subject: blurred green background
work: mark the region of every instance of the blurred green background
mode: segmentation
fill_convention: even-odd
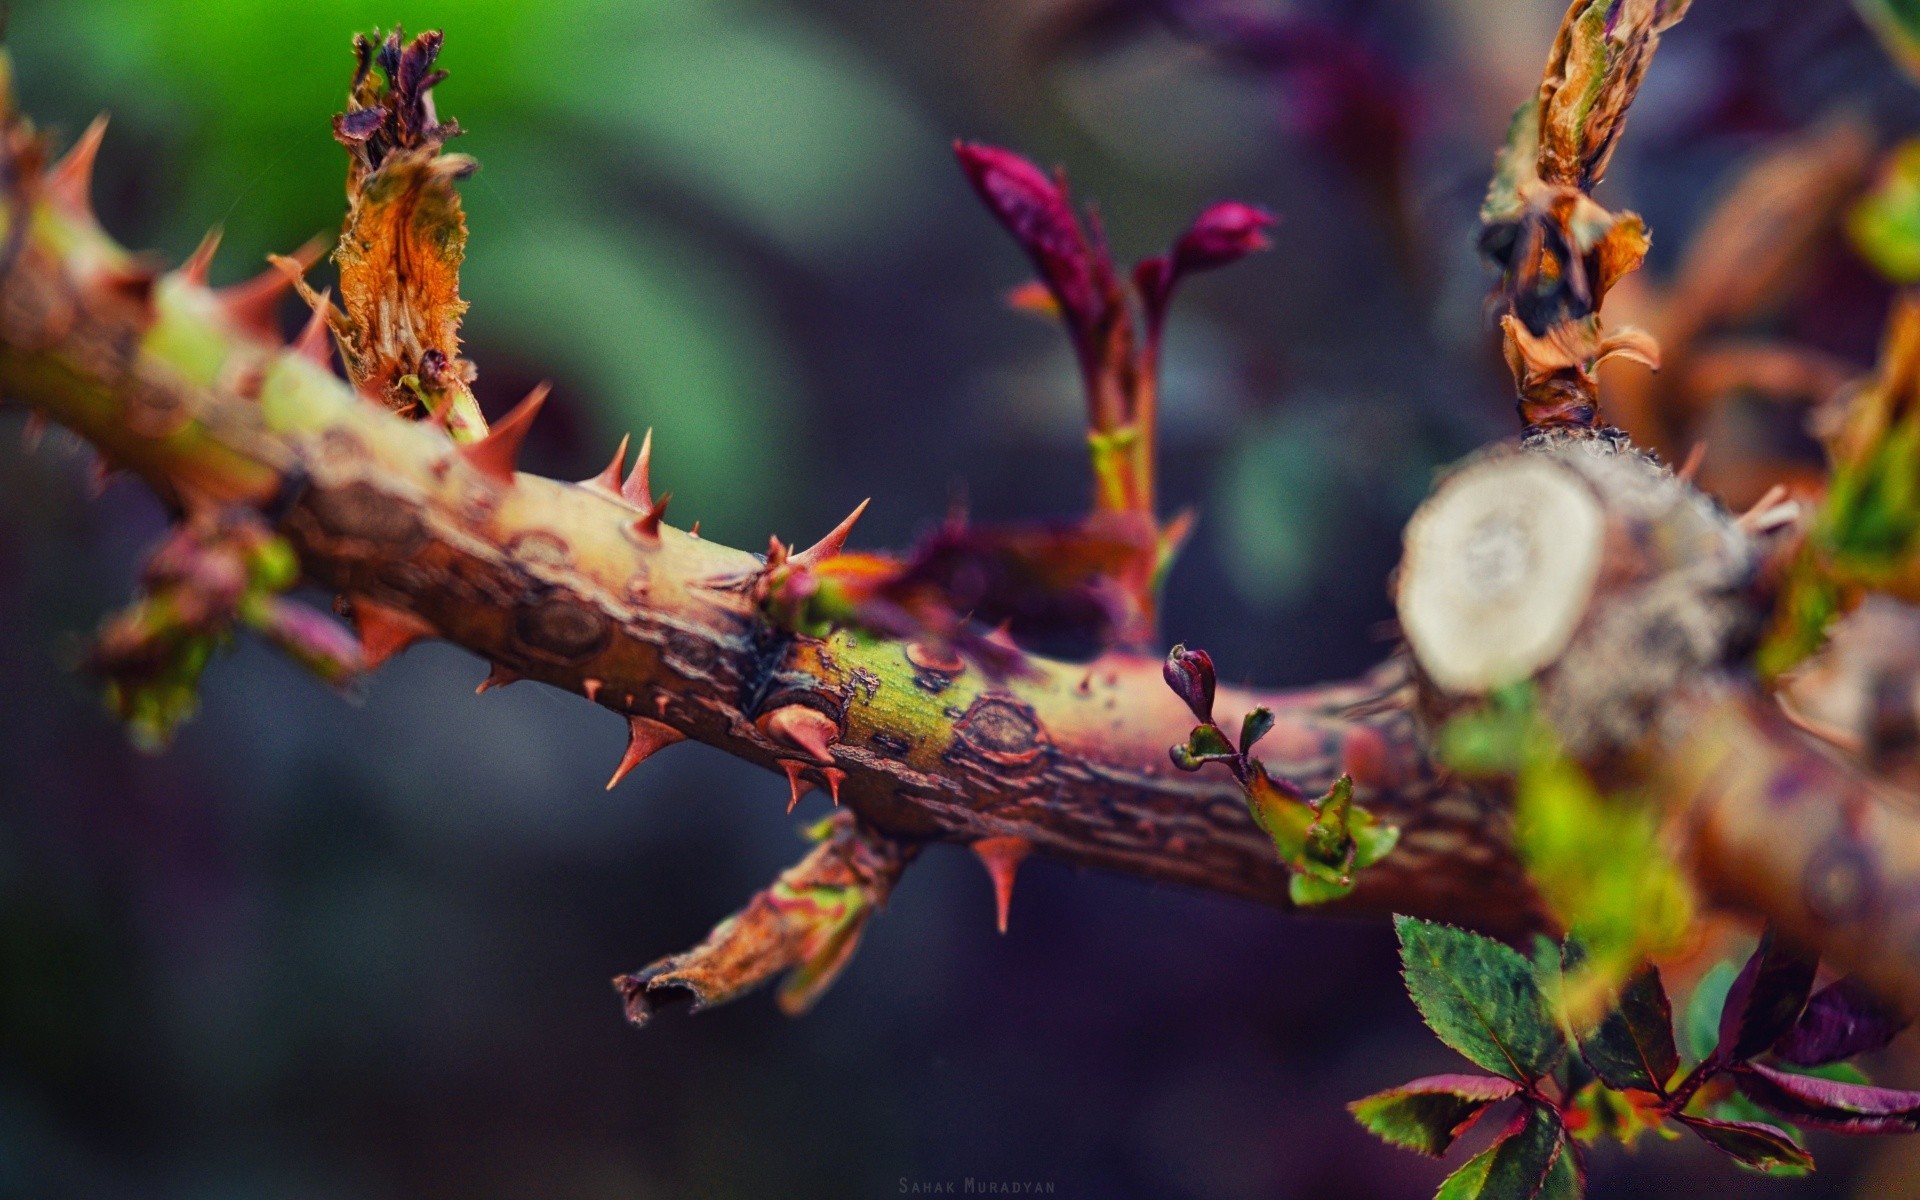
[[[1167,360],[1165,495],[1201,509],[1200,533],[1172,577],[1166,633],[1210,648],[1228,677],[1300,684],[1360,670],[1378,658],[1399,528],[1441,464],[1510,429],[1510,392],[1483,319],[1474,212],[1506,114],[1533,88],[1560,10],[1551,0],[1081,0],[15,1],[8,32],[28,110],[69,137],[102,107],[113,111],[99,179],[104,221],[126,243],[181,258],[212,224],[227,230],[215,281],[234,280],[340,220],[343,164],[326,122],[343,105],[352,32],[397,22],[447,31],[439,109],[469,129],[469,351],[494,414],[544,377],[557,384],[528,465],[564,477],[592,474],[622,432],[656,429],[656,480],[675,493],[674,516],[735,545],[814,536],[868,494],[865,544],[901,544],[960,498],[983,520],[1077,511],[1087,492],[1079,401],[1064,337],[1001,303],[1026,268],[951,165],[952,137],[984,138],[1067,166],[1127,260],[1158,251],[1206,201],[1235,197],[1277,209],[1276,251],[1191,285],[1176,307]],[[162,758],[133,753],[69,665],[82,634],[121,598],[162,517],[130,484],[85,502],[83,456],[58,436],[36,456],[0,446],[0,1197],[880,1197],[926,1181],[1050,1182],[1063,1197],[1425,1197],[1445,1169],[1371,1144],[1341,1109],[1347,1099],[1452,1062],[1414,1020],[1383,929],[1309,920],[1036,863],[1024,873],[1009,936],[993,934],[985,874],[961,851],[927,854],[817,1012],[790,1023],[763,997],[635,1033],[622,1023],[608,978],[690,944],[800,853],[782,782],[691,745],[662,756],[610,797],[599,790],[622,745],[615,716],[530,684],[476,699],[480,663],[445,646],[414,649],[349,705],[254,646],[210,672],[202,716]],[[1758,146],[1842,106],[1867,111],[1888,136],[1920,128],[1920,106],[1842,0],[1703,1],[1662,50],[1608,187],[1653,222],[1659,273],[1728,172]],[[1597,1193],[1620,1196],[1915,1194],[1912,1150],[1824,1139],[1819,1178],[1786,1186],[1738,1174],[1694,1145],[1599,1155]],[[1865,319],[1838,331],[1834,350],[1864,354],[1886,295],[1837,248],[1830,272]]]

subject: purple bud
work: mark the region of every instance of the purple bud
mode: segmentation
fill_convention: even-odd
[[[955,142],[955,153],[960,165],[989,209],[1023,247],[1060,309],[1084,361],[1091,359],[1116,316],[1117,287],[1112,280],[1112,269],[1103,252],[1090,242],[1073,210],[1063,179],[1052,178],[1030,161],[1010,151],[977,143]]]
[[[1211,725],[1216,686],[1216,675],[1210,656],[1203,650],[1189,650],[1183,645],[1176,645],[1170,652],[1163,669],[1164,677],[1169,686],[1185,703],[1198,721]]]
[[[1264,232],[1274,224],[1274,216],[1263,208],[1235,201],[1225,201],[1203,211],[1176,244],[1173,254],[1173,272],[1176,277],[1192,272],[1212,269],[1228,265],[1252,253],[1271,248],[1271,243]]]

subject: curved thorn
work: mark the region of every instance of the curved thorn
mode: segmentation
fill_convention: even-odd
[[[497,663],[490,663],[488,674],[475,689],[475,695],[481,695],[491,690],[504,687],[521,680],[523,676]]]
[[[815,786],[810,782],[802,780],[801,774],[809,765],[799,760],[787,759],[778,759],[778,763],[786,774],[790,789],[790,801],[785,812],[791,814],[804,794]]]
[[[215,289],[215,296],[229,319],[236,327],[267,340],[278,340],[280,333],[278,315],[281,303],[305,272],[320,260],[324,247],[318,239],[312,239],[289,256],[271,256],[269,267],[252,278],[237,284]]]
[[[650,427],[645,433],[631,473],[619,490],[622,496],[637,507],[648,510],[655,508],[650,491],[650,467],[653,435],[653,431]]]
[[[412,612],[365,599],[355,599],[352,604],[352,616],[360,638],[365,669],[372,671],[416,642],[437,634],[436,630],[422,618]]]
[[[184,281],[203,287],[208,286],[211,266],[223,238],[222,226],[216,225],[209,229],[195,249],[179,268],[178,273]]]
[[[581,482],[581,486],[602,492],[616,499],[621,498],[621,477],[630,441],[630,435],[623,435],[614,455],[606,467],[597,475]]]
[[[632,526],[635,533],[644,538],[655,540],[659,538],[660,527],[671,498],[671,493],[667,493],[655,504],[648,508]]]
[[[549,393],[549,385],[543,382],[535,388],[505,417],[495,424],[481,440],[457,446],[457,451],[470,467],[503,486],[512,486],[518,455],[527,433]]]
[[[995,896],[997,928],[1003,935],[1007,930],[1011,898],[1019,867],[1034,847],[1027,838],[1016,836],[996,836],[971,842],[971,848],[984,865],[991,879]]]
[[[108,114],[102,113],[93,120],[63,157],[47,173],[43,192],[52,203],[74,214],[92,216],[91,198],[93,173],[108,121]]]
[[[682,732],[653,719],[633,715],[629,720],[629,741],[622,758],[606,787],[609,792],[636,767],[661,749],[683,740],[685,736]]]
[[[841,553],[852,530],[871,502],[869,498],[864,500],[830,532],[806,550],[791,556],[790,561],[800,566],[813,567]]]
[[[846,772],[838,768],[828,767],[821,769],[821,773],[827,780],[833,805],[838,808],[840,804],[840,788],[846,777]]]

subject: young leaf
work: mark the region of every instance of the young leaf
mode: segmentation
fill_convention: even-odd
[[[1708,971],[1695,986],[1687,1007],[1683,1025],[1687,1052],[1692,1061],[1702,1061],[1712,1053],[1718,1040],[1718,1028],[1726,999],[1738,970],[1731,962],[1720,962]]]
[[[1232,747],[1218,727],[1209,723],[1193,727],[1187,743],[1170,747],[1170,757],[1173,763],[1182,770],[1195,771],[1207,763],[1233,760],[1237,757]]]
[[[1742,1062],[1767,1049],[1793,1027],[1807,1003],[1818,965],[1817,960],[1779,942],[1769,928],[1729,989],[1720,1017],[1718,1041],[1715,1052],[1723,1062]]]
[[[1274,716],[1270,708],[1261,705],[1248,712],[1243,719],[1239,744],[1240,753],[1244,755],[1250,752],[1254,746],[1273,729],[1275,722]]]
[[[1774,1053],[1788,1063],[1810,1067],[1836,1062],[1884,1047],[1911,1022],[1883,1006],[1866,988],[1849,978],[1840,979],[1814,993],[1798,1021],[1773,1047]]]
[[[1790,1072],[1755,1063],[1738,1073],[1737,1084],[1745,1095],[1768,1110],[1812,1128],[1855,1134],[1920,1132],[1920,1093],[1838,1081]]]
[[[1557,1114],[1547,1106],[1535,1104],[1493,1145],[1473,1158],[1443,1182],[1434,1200],[1576,1200],[1584,1191],[1574,1151]]]
[[[1597,1022],[1574,1022],[1574,1031],[1582,1057],[1600,1079],[1615,1090],[1635,1089],[1660,1093],[1678,1068],[1679,1058],[1673,1033],[1671,1006],[1657,970],[1647,963],[1630,975]],[[1567,951],[1574,952],[1576,943],[1568,943]]]
[[[1796,1174],[1811,1170],[1814,1165],[1812,1156],[1783,1131],[1770,1125],[1753,1122],[1723,1121],[1683,1114],[1676,1114],[1677,1119],[1702,1139],[1743,1164],[1768,1173]]]
[[[1474,1124],[1492,1105],[1517,1093],[1518,1085],[1505,1078],[1456,1074],[1425,1077],[1347,1104],[1358,1122],[1387,1143],[1433,1157],[1442,1156],[1456,1138]]]
[[[1518,1080],[1533,1081],[1551,1072],[1563,1056],[1566,1047],[1558,1025],[1548,1017],[1528,959],[1499,942],[1449,926],[1399,916],[1395,918],[1408,990],[1425,1021],[1444,1042],[1484,1069]]]

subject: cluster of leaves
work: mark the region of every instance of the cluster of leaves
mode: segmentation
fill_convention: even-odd
[[[1349,1107],[1361,1124],[1388,1143],[1437,1158],[1504,1100],[1519,1103],[1494,1141],[1445,1180],[1437,1200],[1564,1200],[1584,1194],[1583,1146],[1608,1138],[1629,1146],[1648,1129],[1670,1138],[1688,1131],[1745,1166],[1772,1174],[1803,1174],[1814,1166],[1793,1124],[1856,1135],[1920,1130],[1920,1093],[1875,1087],[1844,1060],[1883,1047],[1905,1024],[1845,978],[1813,991],[1818,965],[1766,934],[1743,967],[1722,964],[1699,983],[1684,1019],[1691,1064],[1684,1067],[1670,1002],[1657,968],[1643,962],[1599,1009],[1581,1017],[1565,1003],[1567,978],[1585,959],[1582,943],[1540,941],[1532,960],[1504,944],[1451,927],[1400,916],[1396,921],[1408,990],[1427,1025],[1448,1045],[1492,1075],[1451,1074],[1428,1077],[1355,1101]]]
[[[1281,860],[1291,869],[1290,895],[1295,904],[1308,906],[1337,899],[1353,891],[1355,873],[1383,859],[1397,843],[1400,831],[1354,803],[1352,777],[1342,774],[1324,795],[1310,799],[1290,782],[1274,777],[1251,751],[1274,728],[1275,716],[1267,707],[1255,707],[1243,717],[1237,745],[1214,720],[1216,673],[1209,654],[1176,645],[1163,666],[1165,679],[1198,721],[1186,742],[1170,747],[1170,759],[1180,770],[1197,771],[1212,763],[1225,764],[1240,785],[1254,819],[1273,842]]]
[[[1577,1009],[1590,1004],[1596,992],[1619,985],[1642,959],[1677,950],[1691,925],[1695,905],[1687,879],[1661,841],[1657,809],[1639,797],[1604,794],[1580,764],[1566,755],[1551,725],[1539,711],[1532,683],[1524,681],[1493,693],[1485,705],[1455,716],[1439,731],[1439,753],[1448,766],[1468,777],[1511,779],[1514,795],[1514,846],[1538,891],[1565,928],[1572,930],[1585,946],[1584,968],[1568,1002]]]
[[[230,642],[238,625],[250,627],[330,683],[344,683],[360,670],[361,648],[347,630],[323,614],[283,595],[299,580],[299,564],[291,545],[271,532],[256,510],[223,506],[192,512],[154,553],[144,569],[142,594],[128,607],[105,622],[90,651],[88,666],[104,680],[106,704],[128,727],[137,745],[158,749],[196,709],[199,677],[215,652]]]

